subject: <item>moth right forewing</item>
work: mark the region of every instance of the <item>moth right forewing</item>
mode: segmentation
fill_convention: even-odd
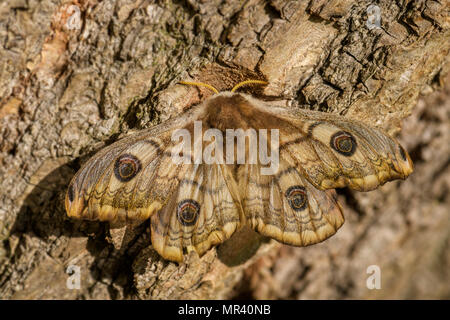
[[[366,178],[368,183],[372,181],[370,177],[377,178],[376,174],[376,170],[369,158],[364,155],[365,147],[364,149],[365,140],[355,134],[354,130],[344,130],[333,123],[329,122],[321,122],[309,131],[311,138],[323,144],[337,159],[340,167],[338,174],[345,177],[345,185],[357,190],[366,189]],[[337,146],[339,139],[348,139],[348,149],[342,150]],[[316,151],[321,159],[323,154],[316,149]]]

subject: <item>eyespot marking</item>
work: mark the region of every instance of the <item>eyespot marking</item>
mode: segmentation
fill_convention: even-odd
[[[287,199],[289,204],[294,211],[302,211],[306,208],[307,204],[307,195],[305,187],[301,186],[292,186],[286,191],[285,195]]]
[[[332,135],[332,136],[330,140],[330,145],[332,149],[345,156],[351,156],[355,153],[357,146],[356,140],[355,139],[351,133],[344,131],[339,131]]]
[[[129,154],[124,154],[117,158],[114,167],[114,172],[117,179],[122,182],[127,182],[134,178],[141,169],[141,163],[139,159],[133,155]]]
[[[198,218],[200,210],[200,206],[198,202],[194,200],[190,199],[186,199],[179,202],[177,208],[177,217],[180,223],[185,226],[193,226],[196,222]]]

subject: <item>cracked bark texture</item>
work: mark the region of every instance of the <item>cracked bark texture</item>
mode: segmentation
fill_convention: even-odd
[[[210,1],[82,0],[65,1],[9,0],[0,4],[0,299],[212,299],[246,298],[265,299],[294,298],[450,298],[449,275],[450,96],[449,77],[450,25],[449,8],[445,1],[373,1],[381,10],[380,28],[369,29],[366,24],[370,1],[348,1],[214,0]],[[294,107],[340,113],[397,134],[403,129],[399,138],[410,152],[416,167],[414,174],[406,181],[390,183],[370,193],[339,190],[347,221],[335,236],[320,244],[306,248],[295,248],[261,240],[250,232],[241,232],[220,247],[199,258],[193,255],[180,265],[162,260],[151,247],[148,223],[134,229],[111,229],[104,223],[72,221],[66,217],[63,201],[68,182],[83,162],[102,147],[135,130],[154,125],[175,116],[207,95],[206,91],[175,85],[177,81],[191,78],[203,81],[222,89],[228,89],[238,81],[255,78],[268,80],[271,84],[253,94],[282,97]],[[368,290],[366,268],[376,264],[381,268],[381,290]],[[82,287],[78,290],[67,289],[68,265],[80,266]],[[226,252],[242,246],[243,261],[228,260]]]

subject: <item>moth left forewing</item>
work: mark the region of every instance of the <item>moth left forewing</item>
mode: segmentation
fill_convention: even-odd
[[[108,160],[100,162],[94,159],[88,162],[80,171],[84,179],[79,179],[80,176],[74,178],[69,187],[77,190],[74,202],[82,199],[84,208],[80,211],[69,199],[65,200],[69,215],[78,218],[88,218],[103,221],[112,221],[117,222],[131,220],[145,220],[149,217],[148,208],[144,205],[148,181],[157,166],[157,162],[160,152],[157,147],[156,139],[144,139],[134,140],[129,144],[120,143],[123,147],[113,146],[103,157]]]
[[[89,210],[89,203],[92,193],[96,198],[99,191],[95,190],[95,186],[100,179],[106,174],[108,173],[107,168],[112,165],[114,159],[126,148],[128,143],[132,143],[134,141],[133,137],[128,137],[102,149],[85,163],[72,179],[69,185],[65,200],[65,205],[68,216],[73,218],[93,220],[98,219],[98,211],[94,210]],[[93,204],[91,201],[91,207]]]
[[[153,138],[149,138],[140,140],[123,151],[116,159],[112,165],[108,168],[103,180],[97,183],[96,189],[103,190],[103,196],[100,202],[100,216],[105,220],[116,220],[120,221],[135,220],[146,220],[162,205],[161,200],[150,193],[154,185],[152,181],[160,166],[161,158],[161,151],[160,147],[164,140]],[[165,190],[170,193],[170,187]],[[127,166],[133,166],[129,170]],[[90,198],[95,201],[93,197]]]

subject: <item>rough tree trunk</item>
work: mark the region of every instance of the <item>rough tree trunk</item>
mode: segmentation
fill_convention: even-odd
[[[448,7],[445,1],[417,0],[375,1],[381,11],[380,29],[367,27],[369,1],[195,0],[138,1],[130,0],[80,0],[66,1],[8,0],[0,3],[0,235],[0,299],[77,299],[280,298],[450,298],[449,273],[450,87],[442,89],[449,66],[450,26]],[[261,94],[289,99],[293,106],[343,114],[383,128],[395,135],[403,127],[400,139],[411,154],[416,167],[414,174],[406,181],[390,183],[368,194],[342,190],[339,195],[347,221],[335,236],[320,244],[306,248],[295,248],[250,237],[235,238],[201,258],[190,256],[187,263],[179,265],[162,260],[151,247],[148,222],[133,232],[127,229],[109,229],[107,224],[73,221],[66,217],[63,200],[68,183],[80,165],[96,151],[130,131],[160,123],[200,100],[208,91],[176,85],[176,81],[192,78],[226,89],[242,79],[267,79],[270,83]],[[230,263],[223,252],[237,243],[255,253],[249,260]],[[366,269],[371,265],[380,266],[382,280],[381,290],[368,290]],[[80,266],[81,289],[67,289],[68,265]],[[441,89],[422,100],[419,95]]]

